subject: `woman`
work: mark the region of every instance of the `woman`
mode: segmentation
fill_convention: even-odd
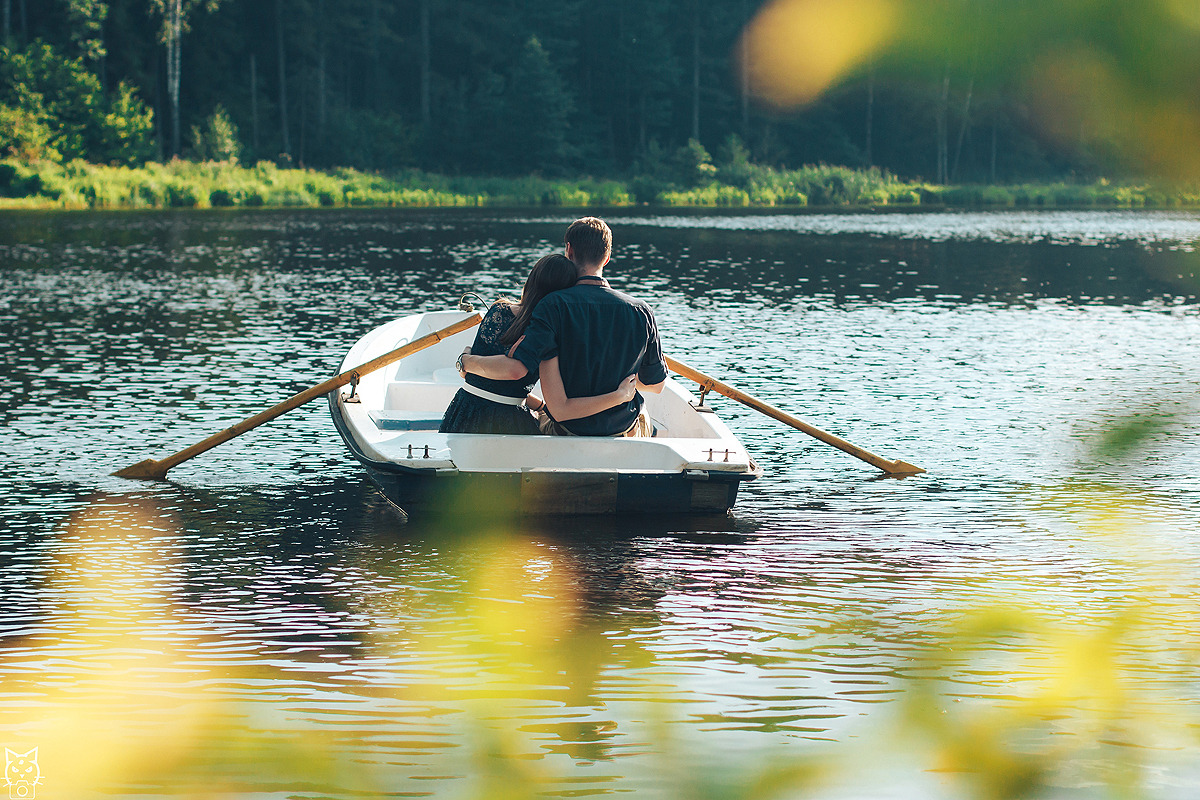
[[[466,385],[455,394],[443,417],[439,431],[447,433],[470,433],[531,435],[539,432],[537,422],[530,412],[542,409],[545,403],[530,391],[539,378],[535,370],[518,380],[495,380],[469,373],[464,374]],[[538,302],[548,294],[573,285],[577,276],[575,264],[561,254],[544,256],[535,264],[525,284],[519,305],[507,300],[497,301],[489,310],[480,325],[473,343],[467,352],[482,356],[506,354],[520,339]],[[586,416],[632,399],[635,391],[635,376],[629,376],[616,391],[594,397],[572,398],[564,404],[563,415]]]

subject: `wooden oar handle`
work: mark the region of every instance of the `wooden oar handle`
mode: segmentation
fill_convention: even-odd
[[[168,470],[185,461],[346,384],[351,381],[434,345],[444,339],[478,325],[483,318],[479,313],[474,313],[455,323],[404,345],[297,394],[274,406],[203,440],[160,461],[148,459],[113,473],[116,477],[153,480],[163,480]]]
[[[886,459],[823,430],[741,391],[727,385],[689,366],[666,356],[666,364],[671,370],[684,377],[694,381],[702,387],[737,401],[864,461],[891,475],[920,474],[926,470],[903,461]]]

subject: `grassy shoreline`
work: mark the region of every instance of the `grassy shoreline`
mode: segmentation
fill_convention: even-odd
[[[1200,187],[1146,182],[1038,183],[942,186],[905,181],[880,171],[819,165],[786,171],[745,164],[693,189],[642,178],[627,180],[451,177],[412,170],[386,176],[345,168],[327,172],[295,168],[281,168],[267,161],[247,167],[225,162],[192,162],[148,163],[140,167],[103,166],[76,161],[65,164],[0,159],[0,209],[115,209],[256,207],[287,208],[326,207],[483,207],[507,206],[616,207],[646,204],[684,208],[922,207],[929,208],[1200,208]]]

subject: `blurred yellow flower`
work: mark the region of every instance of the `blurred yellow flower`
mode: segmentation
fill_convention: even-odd
[[[868,60],[889,38],[896,20],[896,8],[890,0],[776,0],[763,8],[747,27],[742,38],[742,59],[749,88],[764,101],[780,107],[800,105],[811,101],[853,69]]]

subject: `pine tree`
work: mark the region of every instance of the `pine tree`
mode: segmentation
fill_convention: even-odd
[[[503,171],[515,173],[542,172],[556,172],[569,160],[571,153],[568,124],[574,109],[574,99],[562,77],[538,39],[532,36],[526,43],[509,76],[502,113],[503,122],[498,132],[497,157]]]

